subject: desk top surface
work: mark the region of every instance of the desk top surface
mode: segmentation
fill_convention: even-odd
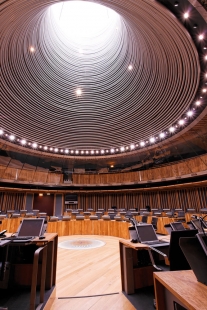
[[[207,286],[197,281],[197,280],[192,270],[185,270],[183,271],[158,272],[154,272],[154,278],[158,281],[165,287],[175,296],[187,307],[190,309],[201,310],[207,310]]]
[[[44,244],[42,243],[46,243],[54,240],[54,238],[55,238],[59,235],[56,233],[45,233],[44,236],[46,238],[40,239],[39,238],[39,237],[34,238],[31,242],[34,243],[39,243],[37,244],[41,243]],[[6,236],[9,237],[13,234],[7,233],[6,232]],[[7,241],[5,240],[4,242],[4,239],[1,239],[2,245],[4,244],[2,243]]]
[[[121,239],[118,241],[128,247],[132,248],[136,250],[147,248],[148,248],[148,245],[147,245],[140,243],[133,243],[128,239]],[[169,242],[170,240],[170,235],[165,236],[164,234],[163,236],[159,236],[158,239],[163,240]]]

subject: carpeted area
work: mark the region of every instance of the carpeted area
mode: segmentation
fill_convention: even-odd
[[[8,290],[0,289],[1,300],[0,304],[0,309],[2,308],[1,307],[8,308],[8,310],[18,310],[16,309],[23,310],[28,310],[30,305],[30,288],[26,287],[17,288],[12,288]],[[53,286],[50,290],[45,291],[45,295],[44,302],[43,304],[39,304],[39,292],[37,289],[36,298],[36,306],[38,306],[38,310],[43,310],[44,306],[49,298],[54,288]]]
[[[148,287],[137,290],[135,294],[127,295],[124,291],[123,293],[125,296],[137,310],[154,310],[154,306],[153,302],[154,296],[154,287],[152,286],[150,287]]]

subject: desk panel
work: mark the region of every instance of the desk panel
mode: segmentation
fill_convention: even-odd
[[[128,228],[131,224],[127,222],[110,221],[98,220],[92,220],[86,219],[84,220],[76,220],[64,221],[52,222],[48,222],[47,232],[50,233],[50,232],[54,232],[58,233],[59,236],[76,235],[100,235],[113,236],[126,239],[129,239],[129,233]]]

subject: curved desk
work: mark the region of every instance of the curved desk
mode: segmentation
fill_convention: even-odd
[[[113,220],[107,221],[101,219],[99,220],[92,220],[86,219],[84,220],[74,220],[66,221],[48,222],[47,229],[47,233],[56,233],[60,236],[75,235],[101,235],[119,237],[119,238],[128,239],[130,238],[128,228],[131,223],[118,221]],[[2,224],[0,226],[0,231],[5,229],[10,233],[15,233],[20,225],[22,218],[7,218],[2,220]]]
[[[48,222],[47,231],[48,233],[53,232],[59,233],[58,234],[58,236],[77,235],[99,235],[112,236],[121,238],[125,239],[129,239],[129,232],[128,228],[131,224],[127,222],[123,222],[112,220],[108,221],[102,220],[92,220],[86,219],[84,220],[76,220],[64,221],[52,222]]]

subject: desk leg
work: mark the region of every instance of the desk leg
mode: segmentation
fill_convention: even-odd
[[[46,268],[46,252],[47,244],[46,246],[38,248],[35,252],[34,255],[33,263],[32,278],[31,288],[30,301],[30,310],[34,310],[35,309],[36,291],[37,281],[38,269],[39,255],[42,250],[43,250],[43,260],[42,262],[45,266]],[[43,273],[43,279],[41,279],[41,296],[42,294],[44,299],[44,292],[42,287],[45,286],[45,276]],[[42,274],[41,275],[42,277]]]
[[[46,269],[47,253],[47,247],[46,245],[43,249],[42,267],[41,273],[41,277],[40,292],[40,303],[43,303],[44,301],[45,285],[46,273]]]
[[[135,291],[134,282],[133,263],[133,252],[132,254],[133,249],[127,247],[120,243],[120,256],[121,270],[122,290],[126,292],[128,294],[133,294]]]
[[[53,241],[49,242],[47,245],[47,257],[46,276],[46,285],[45,283],[46,289],[51,289],[52,286],[55,285],[56,281],[56,275],[57,257],[57,252],[58,236],[56,236]]]

